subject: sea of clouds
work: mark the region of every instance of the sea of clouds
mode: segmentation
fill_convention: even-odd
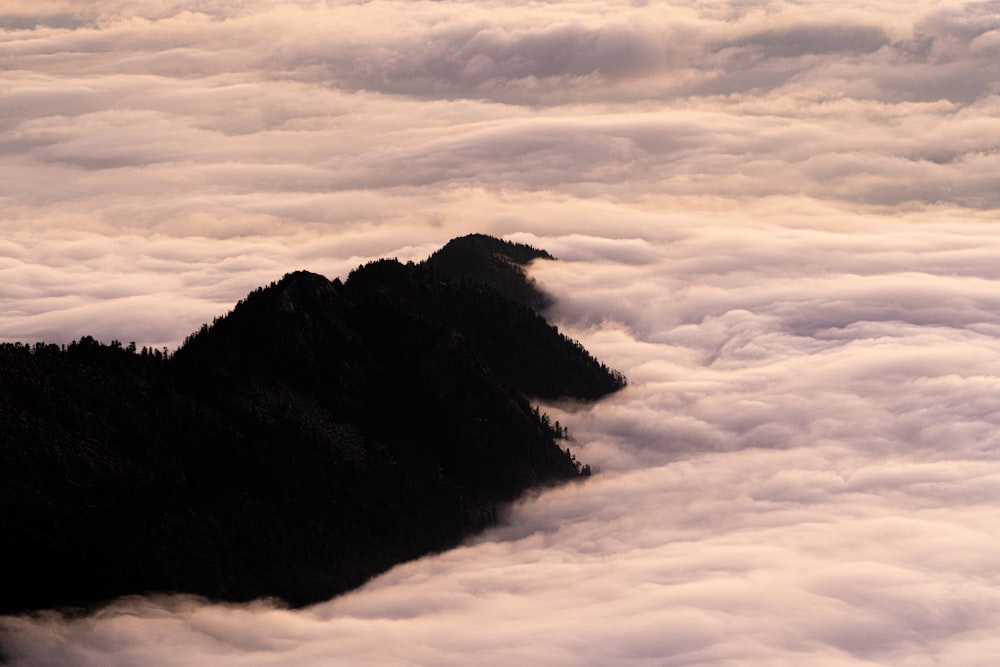
[[[992,665],[1000,651],[1000,74],[1000,2],[788,2],[761,0],[638,2],[271,2],[240,0],[39,3],[10,0],[0,14],[0,339],[64,342],[85,334],[171,348],[255,287],[301,267],[334,277],[377,255],[420,260],[453,236],[481,231],[546,248],[561,260],[534,264],[531,274],[557,298],[552,320],[631,381],[625,390],[597,404],[543,406],[570,429],[576,455],[600,471],[585,483],[548,491],[512,507],[505,523],[460,548],[398,567],[350,594],[301,611],[273,604],[221,605],[184,597],[132,597],[81,619],[48,614],[0,619],[4,647],[13,665],[680,665]]]

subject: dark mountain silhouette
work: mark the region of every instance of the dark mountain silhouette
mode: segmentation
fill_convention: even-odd
[[[425,261],[426,265],[446,275],[456,282],[480,283],[494,288],[505,297],[528,306],[539,312],[551,305],[551,297],[540,290],[534,281],[526,276],[523,267],[536,259],[555,259],[547,252],[528,245],[506,241],[482,234],[472,234],[452,240]]]
[[[10,612],[56,606],[91,605],[125,594],[158,591],[191,592],[229,601],[274,595],[296,606],[322,600],[358,585],[396,563],[450,547],[497,520],[498,509],[527,490],[590,474],[558,443],[564,429],[529,404],[528,397],[593,399],[622,387],[625,381],[545,322],[534,310],[473,278],[454,280],[438,266],[381,260],[356,269],[345,282],[299,271],[250,294],[229,313],[191,335],[173,355],[85,338],[66,346],[6,344],[0,347],[0,532],[5,538],[7,567],[0,573],[0,610]],[[502,242],[494,239],[451,255],[471,257]]]

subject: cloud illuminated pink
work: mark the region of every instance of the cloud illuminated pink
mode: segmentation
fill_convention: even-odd
[[[1000,231],[995,213],[1000,205],[1000,13],[994,1],[797,3],[781,2],[554,3],[161,1],[39,4],[13,0],[0,16],[0,339],[65,342],[84,334],[170,348],[253,289],[297,268],[339,277],[373,256],[420,260],[453,236],[482,231],[546,248],[563,261],[535,263],[532,275],[559,299],[550,314],[560,327],[630,379],[629,389],[594,406],[545,406],[571,430],[575,455],[602,471],[586,484],[541,493],[512,508],[507,522],[458,549],[398,567],[356,592],[306,610],[158,597],[127,599],[88,617],[3,618],[13,665],[511,665],[992,665],[998,652],[999,596],[1000,419],[992,400],[1000,389]]]

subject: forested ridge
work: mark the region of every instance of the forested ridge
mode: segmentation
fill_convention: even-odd
[[[69,345],[7,344],[0,346],[0,525],[10,564],[2,572],[2,611],[94,604],[120,595],[153,591],[191,592],[229,601],[272,595],[298,606],[348,590],[398,562],[448,547],[497,520],[498,508],[530,488],[572,480],[590,474],[559,442],[566,430],[533,407],[528,398],[594,399],[623,387],[625,381],[547,323],[535,309],[543,301],[523,296],[541,292],[524,278],[520,265],[544,253],[476,234],[446,245],[453,261],[407,264],[383,259],[358,268],[343,282],[300,271],[252,292],[230,312],[192,334],[175,353],[84,338]],[[478,265],[487,268],[478,276],[467,270]]]

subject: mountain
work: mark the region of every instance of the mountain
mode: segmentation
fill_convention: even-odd
[[[508,299],[528,306],[539,312],[551,305],[551,297],[543,292],[534,281],[526,276],[524,267],[535,259],[555,260],[548,252],[528,245],[506,241],[483,234],[470,234],[450,241],[426,260],[425,265],[444,274],[454,281],[477,283],[490,286]]]
[[[0,532],[9,546],[1,583],[0,611],[11,612],[57,606],[92,605],[120,595],[153,591],[189,592],[230,601],[273,595],[295,606],[319,601],[350,589],[397,563],[452,546],[495,521],[503,505],[529,489],[574,480],[590,472],[558,444],[564,429],[532,406],[528,398],[594,399],[623,387],[624,377],[606,368],[522,302],[508,298],[490,280],[452,274],[455,264],[502,261],[518,268],[522,255],[497,261],[497,239],[460,246],[444,269],[439,261],[411,265],[383,259],[358,268],[343,282],[300,270],[251,293],[229,313],[191,335],[173,355],[85,338],[66,346],[6,344],[0,348]]]

